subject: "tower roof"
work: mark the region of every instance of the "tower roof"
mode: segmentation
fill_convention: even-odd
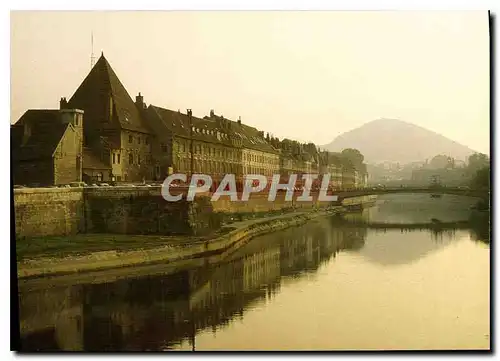
[[[47,158],[51,158],[66,130],[71,125],[60,122],[59,114],[59,110],[43,109],[30,109],[24,113],[22,117],[11,127],[12,154],[14,160],[30,160]],[[22,144],[23,130],[24,126],[31,127],[31,133],[25,144]]]
[[[101,54],[100,58],[68,102],[68,107],[73,108],[84,109],[86,121],[93,120],[91,121],[105,122],[110,115],[106,111],[110,102],[109,98],[111,97],[114,109],[113,110],[116,115],[117,123],[112,124],[118,126],[123,129],[147,133],[151,133],[143,120],[134,102],[119,79],[106,58]]]

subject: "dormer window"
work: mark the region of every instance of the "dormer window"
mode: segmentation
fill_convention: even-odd
[[[124,119],[126,122],[130,122],[130,114],[126,111],[124,111]]]

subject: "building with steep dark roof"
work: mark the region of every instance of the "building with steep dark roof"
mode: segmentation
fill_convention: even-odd
[[[333,182],[336,187],[345,182],[356,186],[358,182],[353,171],[347,171],[336,156],[322,157],[313,143],[304,144],[286,139],[265,137],[264,132],[243,123],[240,119],[233,121],[211,111],[209,115],[200,118],[180,112],[153,105],[146,106],[141,92],[133,100],[103,54],[69,100],[62,97],[59,110],[28,110],[12,128],[12,149],[16,183],[34,182],[42,184],[61,184],[82,179],[89,183],[105,181],[138,182],[149,180],[163,181],[170,173],[202,173],[211,175],[216,184],[227,173],[233,173],[240,182],[245,174],[258,174],[270,177],[275,174],[331,173],[334,177]],[[74,123],[67,120],[68,114],[75,113]],[[74,150],[70,148],[70,139],[74,139]]]
[[[140,181],[144,179],[153,179],[153,167],[151,153],[151,132],[142,115],[142,109],[132,99],[105,57],[102,54],[98,61],[67,103],[67,107],[84,109],[84,145],[92,149],[96,157],[111,170],[110,180],[123,181]]]
[[[13,173],[14,184],[43,186],[65,184],[76,181],[82,181],[82,133],[83,111],[76,109],[53,110],[45,109],[43,110],[28,110],[11,128],[11,142]]]

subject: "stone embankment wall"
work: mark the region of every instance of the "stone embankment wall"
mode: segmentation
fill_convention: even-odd
[[[161,196],[161,187],[111,187],[109,188],[34,188],[14,190],[14,205],[16,232],[16,237],[25,237],[59,235],[66,235],[78,233],[157,234],[192,234],[201,235],[220,227],[221,222],[228,216],[293,210],[294,209],[321,208],[331,204],[327,202],[320,202],[315,198],[310,202],[286,201],[284,192],[278,194],[275,201],[269,201],[267,193],[252,194],[248,201],[230,201],[229,197],[223,197],[211,203],[209,194],[196,195],[194,202],[179,201],[175,202],[167,202]]]
[[[83,192],[75,188],[62,189],[58,188],[32,188],[28,189],[14,189],[14,206],[15,226],[16,236],[60,235],[79,233],[84,232],[85,226],[85,221],[83,203]]]

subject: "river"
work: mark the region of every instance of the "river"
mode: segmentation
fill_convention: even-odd
[[[481,229],[462,225],[455,227],[448,222],[470,220],[469,201],[453,198],[430,199],[423,195],[379,197],[375,206],[360,213],[314,220],[305,225],[256,238],[216,263],[169,273],[132,276],[107,282],[91,282],[60,286],[29,287],[29,283],[20,286],[20,313],[23,350],[135,351],[140,350],[347,350],[490,349],[490,252],[487,225]],[[422,227],[427,222],[433,226]]]

